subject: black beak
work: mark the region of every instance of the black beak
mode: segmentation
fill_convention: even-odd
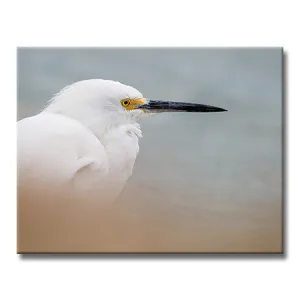
[[[164,112],[219,112],[228,111],[225,109],[213,106],[202,104],[179,102],[162,101],[148,100],[147,98],[147,103],[139,106],[136,108],[146,110],[150,112],[157,112],[155,113]]]

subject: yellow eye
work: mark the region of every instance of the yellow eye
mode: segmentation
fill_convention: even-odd
[[[122,105],[125,107],[129,105],[130,103],[131,102],[127,99],[123,100],[122,101]]]

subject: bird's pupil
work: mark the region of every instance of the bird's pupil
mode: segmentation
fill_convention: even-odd
[[[128,103],[128,101],[124,101],[124,104],[127,105]]]

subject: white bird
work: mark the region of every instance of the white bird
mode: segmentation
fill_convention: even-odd
[[[91,79],[77,82],[63,89],[51,99],[46,108],[40,114],[18,121],[18,192],[20,196],[37,197],[41,198],[45,195],[62,198],[66,196],[83,200],[89,199],[106,202],[117,198],[131,174],[139,149],[139,139],[142,135],[138,121],[141,116],[152,113],[180,111],[191,112],[217,112],[226,111],[224,109],[208,105],[178,102],[156,101],[145,98],[139,91],[132,87],[114,81],[97,79]]]

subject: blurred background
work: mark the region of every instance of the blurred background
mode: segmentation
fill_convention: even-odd
[[[95,78],[112,79],[137,88],[145,97],[158,100],[184,101],[202,103],[227,108],[227,113],[190,114],[186,113],[165,113],[146,118],[141,121],[143,137],[140,142],[140,152],[134,168],[134,172],[121,196],[115,204],[115,210],[127,216],[121,220],[123,233],[115,234],[115,239],[105,245],[96,239],[99,232],[96,224],[89,240],[79,249],[83,251],[184,252],[282,252],[282,71],[282,48],[227,48],[138,49],[80,48],[19,48],[17,53],[18,63],[18,120],[40,112],[52,96],[65,86],[79,80]],[[44,242],[46,249],[58,249]]]

